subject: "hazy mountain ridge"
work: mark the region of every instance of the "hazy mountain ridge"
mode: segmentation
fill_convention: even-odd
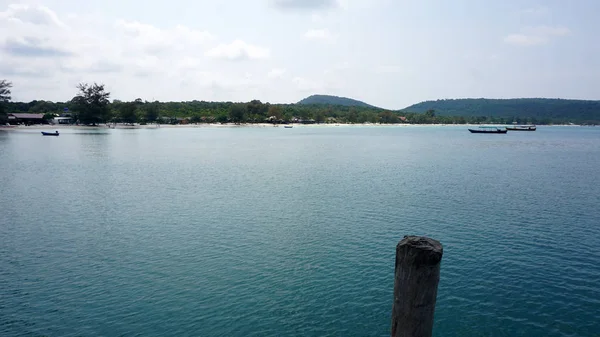
[[[435,114],[441,116],[462,116],[466,117],[477,116],[504,117],[531,117],[541,119],[545,118],[560,119],[574,119],[580,121],[600,120],[600,101],[596,100],[557,99],[549,98],[528,98],[494,99],[479,98],[477,99],[447,99],[426,101],[415,104],[401,110],[402,111],[421,113],[431,110],[435,110]]]
[[[374,108],[378,108],[378,107],[368,104],[362,101],[350,98],[330,95],[311,95],[299,101],[297,104],[308,105],[327,105],[350,106],[363,107]]]

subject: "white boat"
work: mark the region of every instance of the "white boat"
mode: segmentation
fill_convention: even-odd
[[[534,125],[514,125],[511,127],[506,127],[507,130],[512,131],[536,131],[536,126]]]

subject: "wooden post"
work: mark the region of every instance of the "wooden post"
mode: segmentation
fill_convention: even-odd
[[[440,276],[440,264],[443,253],[443,249],[441,243],[430,238],[415,236],[405,236],[397,245],[396,250],[394,298],[392,313],[391,337],[431,337],[434,319],[434,313],[438,284]]]

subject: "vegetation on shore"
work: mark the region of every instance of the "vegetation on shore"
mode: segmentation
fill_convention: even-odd
[[[548,99],[482,100],[443,100],[423,102],[401,110],[388,110],[372,106],[363,102],[341,97],[321,95],[313,95],[295,104],[272,104],[254,100],[247,102],[211,102],[203,101],[169,102],[148,102],[139,98],[130,102],[116,100],[110,101],[110,93],[106,91],[103,84],[78,84],[75,97],[67,102],[56,102],[36,100],[27,103],[21,102],[10,102],[10,83],[3,79],[0,83],[0,113],[0,119],[5,118],[7,113],[39,113],[50,119],[58,115],[69,115],[79,123],[92,125],[102,123],[162,123],[166,124],[199,123],[376,123],[392,124],[397,123],[422,124],[465,124],[490,123],[507,124],[511,123],[558,124],[569,123],[600,124],[600,101],[556,100]]]
[[[438,116],[462,116],[466,118],[481,116],[486,116],[491,119],[516,119],[523,118],[533,123],[539,124],[562,123],[574,122],[584,124],[600,124],[600,100],[583,100],[536,98],[492,99],[478,98],[480,99],[448,99],[422,102],[408,107],[403,110],[417,113],[421,113],[431,110],[435,110]]]

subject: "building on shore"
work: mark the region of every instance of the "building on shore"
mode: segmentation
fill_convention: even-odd
[[[61,116],[57,117],[54,117],[52,122],[54,123],[52,124],[62,124],[60,125],[67,124],[71,124],[72,122],[72,117],[68,116]]]
[[[21,113],[9,113],[7,115],[9,124],[16,125],[22,124],[23,125],[46,124],[48,123],[44,118],[44,114]]]

